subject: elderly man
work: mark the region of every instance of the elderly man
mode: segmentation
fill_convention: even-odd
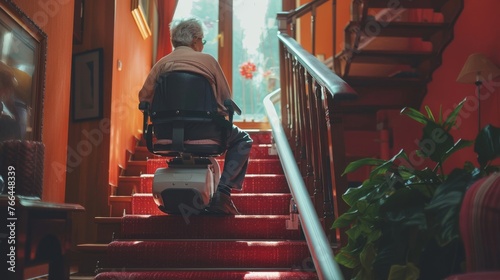
[[[223,100],[231,99],[232,95],[228,83],[222,70],[215,58],[202,52],[205,43],[202,23],[199,19],[193,18],[181,19],[170,23],[171,39],[174,50],[169,54],[159,60],[153,67],[139,93],[139,100],[151,102],[153,98],[155,82],[162,73],[176,71],[188,71],[203,75],[210,83],[217,100],[219,113],[224,115],[228,114]],[[216,214],[234,215],[239,213],[230,197],[232,189],[241,189],[247,168],[250,149],[253,142],[248,133],[234,126],[228,136],[224,167],[221,176],[219,184],[206,211]]]

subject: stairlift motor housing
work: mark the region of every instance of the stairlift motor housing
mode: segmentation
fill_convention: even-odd
[[[165,168],[158,168],[154,174],[153,183],[153,198],[159,209],[163,212],[169,214],[195,213],[204,210],[209,204],[219,180],[220,167],[214,159],[208,159],[209,161],[203,164],[185,163],[170,164]]]

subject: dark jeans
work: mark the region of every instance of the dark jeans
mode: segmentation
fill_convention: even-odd
[[[242,190],[243,181],[246,174],[251,147],[253,142],[248,133],[238,128],[234,124],[227,141],[228,148],[225,155],[224,167],[221,176],[219,185],[225,185],[235,189]]]

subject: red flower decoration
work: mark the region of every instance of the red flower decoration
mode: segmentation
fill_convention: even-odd
[[[246,79],[252,79],[253,77],[253,72],[257,71],[256,70],[256,65],[253,63],[249,61],[242,63],[239,67],[239,71],[241,76],[242,76]]]

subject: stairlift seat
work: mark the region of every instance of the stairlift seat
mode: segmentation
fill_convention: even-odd
[[[153,197],[160,210],[166,213],[179,213],[198,212],[208,205],[220,178],[220,167],[214,157],[221,155],[226,149],[226,138],[232,126],[232,108],[228,108],[229,117],[218,114],[218,105],[210,84],[206,78],[200,75],[188,72],[169,72],[163,74],[159,77],[155,86],[155,93],[151,104],[143,102],[138,106],[144,112],[144,135],[148,149],[152,153],[168,158],[168,167],[156,169],[153,180]]]

